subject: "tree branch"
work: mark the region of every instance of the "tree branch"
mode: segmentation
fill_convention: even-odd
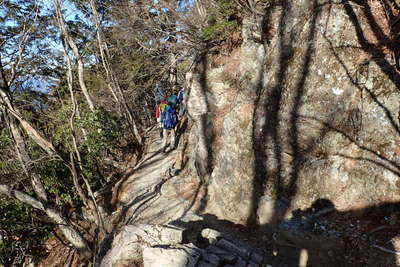
[[[21,191],[13,189],[13,188],[7,185],[0,185],[0,193],[4,194],[10,197],[18,200],[35,208],[43,211],[57,224],[67,240],[76,248],[85,254],[91,252],[86,239],[85,240],[82,236],[56,209],[49,207],[45,204],[37,199]]]

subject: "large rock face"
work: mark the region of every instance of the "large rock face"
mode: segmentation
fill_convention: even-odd
[[[310,207],[317,199],[328,199],[341,211],[359,209],[384,202],[395,202],[400,200],[399,187],[400,142],[399,137],[399,91],[400,79],[390,52],[392,45],[389,35],[389,26],[379,1],[366,1],[361,5],[351,2],[336,4],[326,1],[283,1],[282,5],[273,5],[262,11],[265,16],[243,21],[243,42],[241,47],[234,49],[227,55],[207,55],[198,61],[196,67],[188,76],[189,87],[188,110],[196,126],[191,128],[189,141],[193,149],[193,175],[197,173],[205,177],[204,187],[206,192],[202,204],[202,210],[237,223],[268,223],[274,219],[261,217],[286,216],[294,209]]]

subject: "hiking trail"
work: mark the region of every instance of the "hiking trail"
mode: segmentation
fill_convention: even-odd
[[[162,139],[159,135],[158,129],[154,127],[149,129],[145,137],[146,141],[146,146],[144,150],[144,156],[129,173],[114,186],[113,203],[117,208],[115,219],[119,223],[128,224],[144,222],[148,223],[161,224],[174,220],[182,216],[187,211],[188,207],[187,199],[179,195],[178,189],[182,183],[182,170],[177,169],[179,159],[181,151],[181,146],[178,142],[176,148],[163,154]]]

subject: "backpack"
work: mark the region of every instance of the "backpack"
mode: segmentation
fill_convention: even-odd
[[[164,127],[164,129],[170,130],[174,128],[177,123],[177,118],[175,110],[172,106],[168,105],[162,113],[162,119]]]
[[[176,107],[178,103],[178,97],[175,95],[170,96],[167,100],[168,104],[172,106],[172,107]]]
[[[159,104],[160,120],[162,122],[164,121],[165,113],[166,112],[164,112],[168,105],[163,101]]]

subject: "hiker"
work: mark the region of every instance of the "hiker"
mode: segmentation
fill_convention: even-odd
[[[160,138],[163,138],[163,126],[162,117],[162,113],[166,107],[167,106],[167,102],[164,100],[159,100],[161,101],[157,101],[156,110],[156,118],[158,125],[160,133]]]
[[[161,101],[165,100],[166,96],[163,88],[162,87],[161,83],[157,83],[155,88],[154,91],[154,95],[156,103]]]
[[[176,111],[179,103],[178,97],[174,94],[173,94],[167,99],[168,105],[171,105]]]
[[[161,119],[163,126],[163,152],[167,154],[167,150],[168,144],[167,146],[168,135],[170,135],[170,143],[169,145],[170,151],[174,149],[176,144],[175,143],[175,127],[177,123],[178,120],[175,107],[175,101],[176,96],[173,95],[167,99],[167,104],[165,108],[163,110],[161,114]]]
[[[179,110],[178,116],[181,120],[182,116],[185,114],[186,108],[185,110],[186,93],[184,87],[182,87],[178,93],[177,98],[178,98]]]
[[[156,118],[158,125],[160,133],[160,138],[163,138],[163,127],[161,119],[161,114],[166,105],[166,101],[165,100],[166,96],[161,82],[160,82],[156,84],[154,91],[154,96],[156,104]]]

